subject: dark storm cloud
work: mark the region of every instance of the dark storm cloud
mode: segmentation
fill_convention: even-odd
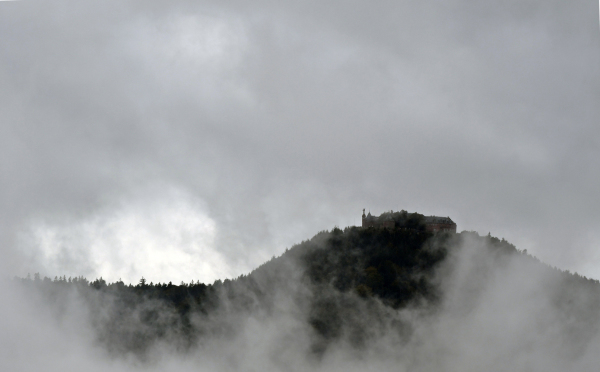
[[[0,7],[0,138],[2,174],[1,229],[3,252],[11,275],[44,269],[46,263],[29,231],[39,225],[64,232],[67,226],[85,226],[131,206],[158,203],[172,190],[184,200],[197,200],[204,206],[198,210],[216,223],[215,251],[225,256],[232,274],[240,273],[318,230],[355,223],[364,206],[375,212],[398,209],[453,216],[461,228],[500,235],[555,265],[599,276],[598,271],[586,264],[600,262],[594,251],[600,239],[595,233],[600,205],[596,196],[600,178],[597,166],[599,54],[596,3],[543,1],[477,2],[456,0],[440,2],[251,2],[24,2],[4,4]],[[64,242],[60,250],[66,262],[85,251]],[[86,274],[95,275],[101,270],[90,268]],[[140,206],[139,214],[153,214]]]

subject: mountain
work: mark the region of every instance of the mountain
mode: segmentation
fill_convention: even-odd
[[[409,344],[422,332],[423,324],[436,324],[451,315],[453,321],[472,322],[485,314],[485,322],[496,322],[512,310],[526,317],[550,313],[571,345],[586,345],[595,335],[599,324],[600,282],[547,266],[504,240],[471,232],[453,233],[432,233],[419,226],[412,228],[369,228],[351,227],[320,232],[310,239],[294,246],[280,256],[265,263],[250,273],[233,280],[216,281],[212,284],[150,284],[142,280],[136,287],[119,282],[107,284],[102,278],[90,283],[83,278],[21,279],[13,281],[23,293],[37,293],[48,306],[60,309],[76,307],[92,325],[96,342],[113,355],[136,355],[143,359],[159,344],[167,344],[181,353],[214,342],[228,342],[235,340],[253,324],[257,324],[258,332],[278,323],[277,332],[303,339],[303,352],[317,360],[341,345],[361,353],[380,340],[392,338],[400,345]]]

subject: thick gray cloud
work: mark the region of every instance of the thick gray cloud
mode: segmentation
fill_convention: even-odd
[[[132,281],[141,274],[163,280],[183,263],[176,260],[159,270],[164,251],[154,242],[177,241],[170,248],[193,263],[202,260],[215,269],[197,278],[238,275],[320,230],[358,223],[362,207],[378,213],[389,208],[452,216],[460,228],[501,236],[551,264],[600,278],[599,198],[600,174],[598,167],[600,49],[596,3],[545,1],[476,2],[453,0],[417,2],[226,2],[117,2],[25,1],[0,4],[0,227],[4,272],[10,275],[39,271],[44,275],[127,275]],[[148,263],[133,262],[143,255]],[[182,227],[181,221],[197,221]]]

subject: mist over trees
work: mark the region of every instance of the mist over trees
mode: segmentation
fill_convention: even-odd
[[[410,228],[383,229],[351,227],[320,232],[312,238],[292,247],[281,256],[270,260],[247,275],[207,284],[192,281],[188,283],[149,283],[143,278],[135,285],[121,282],[107,283],[102,277],[90,282],[84,278],[40,277],[15,278],[11,284],[22,297],[35,296],[58,316],[67,308],[79,313],[91,327],[95,345],[116,359],[132,356],[143,362],[152,361],[157,349],[166,347],[174,353],[183,355],[209,349],[215,344],[237,342],[250,325],[286,339],[280,346],[288,352],[314,362],[325,361],[341,349],[366,357],[382,342],[399,350],[412,350],[422,337],[434,340],[444,333],[444,319],[454,318],[453,323],[483,321],[482,328],[502,322],[506,313],[523,319],[528,326],[552,327],[555,345],[540,348],[559,351],[565,360],[578,359],[598,337],[600,298],[600,285],[597,281],[549,267],[503,239],[466,232],[457,234],[425,232],[418,224]],[[419,363],[401,352],[393,358],[401,358],[404,363]],[[532,341],[528,347],[538,350],[539,345]],[[282,322],[275,332],[270,327],[278,322]],[[423,336],[423,328],[429,329],[427,337]],[[476,315],[485,308],[485,315]]]

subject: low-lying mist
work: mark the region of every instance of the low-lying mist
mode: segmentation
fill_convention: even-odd
[[[310,370],[339,371],[389,370],[406,371],[592,371],[599,364],[600,283],[549,267],[503,240],[471,233],[433,235],[410,230],[395,231],[349,228],[320,233],[268,262],[246,276],[211,284],[160,285],[89,282],[82,280],[16,279],[1,283],[0,326],[1,330],[0,365],[4,371],[115,370],[242,371],[266,370],[305,371]]]

